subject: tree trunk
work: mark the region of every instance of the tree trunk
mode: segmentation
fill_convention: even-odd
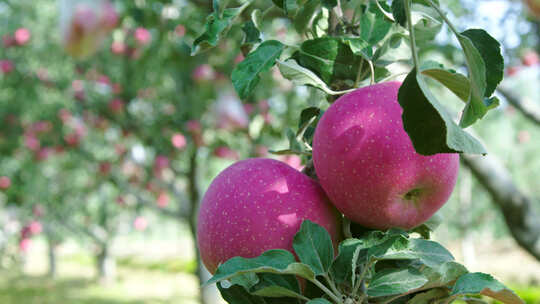
[[[190,230],[192,236],[194,249],[195,249],[196,261],[196,267],[195,274],[197,277],[199,282],[199,286],[202,286],[211,276],[206,270],[201,262],[199,249],[197,245],[197,215],[200,197],[197,180],[197,175],[198,167],[197,160],[198,148],[194,148],[190,157],[190,164],[188,174],[188,187],[190,207],[188,218]],[[215,285],[211,285],[209,286],[201,287],[199,295],[199,301],[201,304],[212,303],[219,303],[221,297]]]
[[[110,250],[108,245],[103,245],[101,251],[96,255],[97,271],[98,279],[103,282],[109,282],[113,281],[116,275],[116,261],[114,257],[110,254]]]
[[[57,274],[57,243],[48,236],[47,235],[48,256],[48,265],[49,267],[48,272],[48,276],[52,278],[55,278]]]
[[[484,157],[472,156],[463,154],[461,158],[464,165],[470,169],[473,174],[489,193],[495,203],[501,210],[510,232],[519,245],[540,261],[540,220],[539,222],[540,215],[533,207],[533,202],[532,198],[523,193],[514,183],[510,174],[506,168],[493,156],[489,155]]]

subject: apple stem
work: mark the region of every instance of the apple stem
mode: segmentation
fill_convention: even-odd
[[[342,226],[343,233],[345,238],[352,238],[351,227],[351,222],[347,217],[343,217]]]
[[[326,286],[316,279],[312,279],[314,280],[309,280],[313,283],[329,296],[331,299],[335,301],[335,303],[339,304],[343,304],[342,300],[326,287]]]

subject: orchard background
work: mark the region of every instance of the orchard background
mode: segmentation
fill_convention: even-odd
[[[219,172],[237,160],[252,157],[273,157],[301,170],[306,164],[305,156],[269,154],[269,150],[289,149],[287,130],[297,128],[301,110],[309,106],[326,107],[326,101],[315,88],[295,85],[281,76],[277,67],[264,74],[252,94],[241,102],[231,82],[231,73],[257,41],[245,41],[241,26],[235,25],[214,50],[192,56],[192,47],[213,7],[211,1],[142,0],[101,2],[95,1],[4,0],[0,5],[0,233],[0,303],[219,303],[219,295],[213,286],[199,288],[210,276],[199,262],[195,238],[197,206],[206,188]],[[540,22],[540,5],[533,1],[492,0],[488,1],[451,0],[440,3],[457,26],[486,28],[501,44],[505,63],[505,77],[496,93],[502,104],[472,128],[490,153],[485,159],[464,155],[458,183],[450,200],[439,213],[445,219],[433,237],[447,247],[468,269],[492,273],[530,303],[540,303],[540,182],[538,178],[540,139]],[[462,66],[465,62],[447,28],[443,27],[437,39],[424,41],[421,57],[433,59],[451,66]],[[276,9],[266,10],[272,1],[256,1],[253,5],[274,18],[265,25],[268,36],[292,45],[300,39],[284,14]],[[436,90],[439,99],[452,98],[450,91]],[[78,4],[86,5],[87,11],[75,10]],[[392,55],[399,58],[401,50],[398,45]],[[342,1],[345,11],[353,2]]]

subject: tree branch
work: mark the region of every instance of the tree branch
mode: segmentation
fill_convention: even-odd
[[[507,88],[499,87],[497,90],[508,102],[518,110],[526,117],[536,124],[540,126],[540,108],[530,100],[524,97],[523,97]]]
[[[486,189],[491,196],[494,202],[501,210],[510,231],[512,235],[519,245],[540,261],[540,221],[537,220],[540,216],[533,207],[533,199],[521,191],[514,183],[510,174],[500,161],[493,156],[478,157],[463,154],[461,158],[463,164],[470,169],[473,174]]]

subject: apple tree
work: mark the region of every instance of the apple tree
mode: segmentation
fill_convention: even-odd
[[[206,284],[217,283],[224,298],[230,303],[447,303],[460,299],[470,302],[482,302],[476,295],[484,295],[506,303],[523,303],[520,298],[487,273],[472,273],[455,261],[451,253],[439,244],[429,239],[430,233],[436,226],[437,218],[428,219],[446,202],[455,183],[458,166],[458,155],[488,154],[483,145],[464,129],[480,120],[499,104],[499,99],[493,95],[504,74],[504,62],[499,43],[483,29],[461,29],[451,21],[438,1],[403,0],[383,1],[253,1],[231,2],[214,0],[202,34],[193,41],[192,54],[197,55],[229,41],[225,36],[237,37],[240,29],[243,33],[241,50],[246,58],[232,70],[231,80],[240,98],[248,100],[256,93],[262,76],[273,67],[297,86],[309,86],[309,100],[326,100],[331,106],[320,105],[305,108],[300,117],[297,129],[288,130],[289,149],[273,151],[277,154],[300,154],[308,165],[303,172],[319,182],[329,200],[343,215],[343,241],[335,247],[333,226],[313,215],[301,213],[297,202],[286,197],[298,197],[315,209],[316,201],[297,188],[299,183],[282,170],[242,161],[226,169],[212,183],[202,202],[199,218],[199,244],[204,263],[215,274]],[[447,26],[457,41],[466,69],[462,72],[432,60],[423,51],[436,37],[443,26]],[[457,123],[455,105],[439,98],[433,88],[441,86],[453,93],[462,109]],[[271,26],[284,19],[293,33],[283,38]],[[402,82],[387,82],[406,74]],[[293,237],[290,229],[298,230]]]

